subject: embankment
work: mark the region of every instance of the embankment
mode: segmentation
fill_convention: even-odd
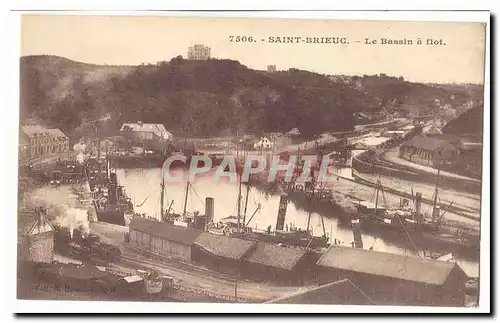
[[[414,136],[417,132],[412,132],[403,138],[390,140],[378,146],[373,150],[368,150],[354,157],[352,161],[352,169],[359,173],[377,174],[414,181],[432,184],[435,184],[436,176],[432,174],[423,172],[419,172],[415,169],[414,171],[393,164],[383,160],[382,156],[385,150],[395,147]],[[479,183],[451,177],[440,176],[440,186],[473,193],[481,193],[481,184]]]

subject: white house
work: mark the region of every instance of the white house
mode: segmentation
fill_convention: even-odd
[[[262,138],[258,142],[254,144],[254,148],[263,148],[267,149],[272,147],[272,142],[266,137],[260,137]]]
[[[140,121],[136,123],[126,123],[121,126],[120,132],[126,137],[134,141],[149,140],[153,140],[168,141],[172,140],[173,136],[171,133],[166,130],[163,124],[155,124],[143,123]]]

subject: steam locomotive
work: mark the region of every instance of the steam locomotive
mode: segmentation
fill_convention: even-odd
[[[99,236],[91,233],[86,233],[79,229],[75,229],[71,232],[67,227],[54,227],[54,250],[59,254],[87,262],[109,263],[118,260],[121,256],[121,252],[119,248],[113,245],[101,242]]]

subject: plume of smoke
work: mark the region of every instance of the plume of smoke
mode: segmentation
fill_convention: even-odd
[[[71,236],[73,235],[73,230],[78,229],[83,234],[87,235],[89,232],[89,227],[88,214],[87,210],[75,207],[69,204],[68,196],[72,195],[68,187],[61,187],[57,188],[44,188],[35,190],[25,204],[27,206],[31,208],[42,207],[47,210],[46,218],[53,224],[61,227],[65,227],[69,229]]]
[[[73,150],[77,153],[76,160],[79,164],[83,164],[88,156],[86,153],[87,147],[86,143],[80,142],[73,146]]]
[[[87,211],[82,209],[70,207],[65,205],[55,207],[53,214],[54,216],[51,222],[59,226],[68,228],[70,231],[71,236],[74,229],[78,229],[83,235],[88,235],[90,230],[89,226],[88,215]]]

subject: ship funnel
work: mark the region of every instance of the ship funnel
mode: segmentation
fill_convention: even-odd
[[[214,221],[214,198],[210,197],[207,197],[206,199],[205,206],[205,210],[206,224],[207,224]]]
[[[276,228],[276,230],[283,230],[284,228],[285,221],[287,208],[288,201],[287,200],[287,196],[285,195],[281,195],[280,200],[279,208],[278,213]]]
[[[419,193],[419,192],[415,194],[415,198],[414,202],[415,210],[414,209],[415,215],[415,220],[418,222],[416,223],[421,223],[423,222],[423,218],[421,212],[422,193]]]
[[[354,241],[354,247],[363,249],[363,244],[361,230],[360,225],[360,221],[359,217],[355,216],[351,216],[351,225],[353,233]]]

